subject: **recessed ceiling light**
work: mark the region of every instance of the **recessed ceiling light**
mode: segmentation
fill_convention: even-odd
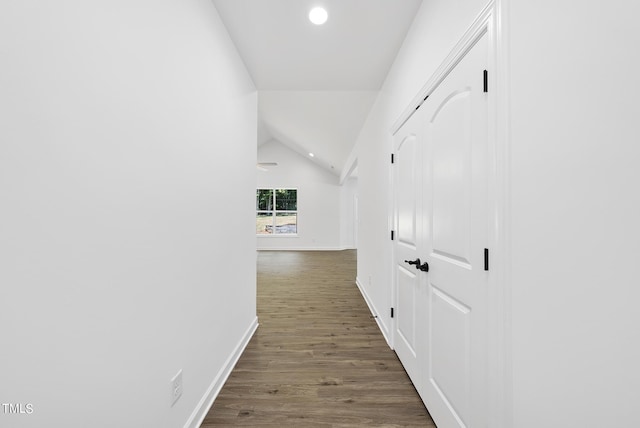
[[[317,25],[321,25],[325,23],[326,22],[328,18],[328,14],[326,10],[324,8],[320,7],[316,7],[311,10],[309,14],[309,19],[313,24]]]
[[[311,157],[312,157],[316,156],[312,153],[309,153],[310,158]]]

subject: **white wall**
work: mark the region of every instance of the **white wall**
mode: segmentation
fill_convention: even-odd
[[[341,247],[345,249],[355,249],[357,242],[357,210],[355,205],[357,202],[357,196],[358,182],[357,177],[350,177],[344,181],[340,187],[340,205]]]
[[[637,83],[640,70],[637,48],[640,41],[637,20],[640,10],[638,2],[618,1],[608,3],[582,2],[578,8],[571,0],[533,2],[510,2],[511,60],[511,219],[514,427],[565,427],[640,426],[638,407],[640,384],[639,300],[640,220],[640,134],[638,127],[640,88]]]
[[[341,228],[340,221],[340,189],[338,177],[324,169],[275,140],[272,140],[258,147],[258,162],[278,162],[278,167],[269,167],[267,172],[258,170],[257,183],[257,188],[298,188],[298,236],[257,236],[257,242],[258,250],[293,250],[331,250],[340,249],[341,240],[340,235]]]
[[[389,214],[390,206],[390,154],[392,150],[391,127],[455,45],[486,3],[484,0],[467,0],[455,2],[444,0],[424,1],[418,12],[377,99],[360,134],[355,147],[345,165],[351,165],[357,158],[358,166],[359,223],[358,250],[358,280],[378,316],[381,327],[385,333],[389,333],[391,298],[391,250]]]
[[[3,2],[0,8],[0,118],[0,327],[0,402],[33,405],[33,414],[7,415],[0,407],[0,427],[180,427],[186,423],[255,319],[255,266],[251,262],[256,247],[252,229],[255,185],[256,93],[252,83],[210,0],[45,1]],[[183,368],[184,394],[172,409],[169,403],[169,378]]]

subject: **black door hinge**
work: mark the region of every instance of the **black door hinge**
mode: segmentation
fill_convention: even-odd
[[[489,249],[485,248],[484,251],[484,271],[489,271]]]
[[[426,95],[421,103],[417,106],[416,106],[415,110],[417,111],[428,98],[429,96],[428,94],[427,97]]]
[[[394,308],[392,307],[390,311],[391,313],[391,318],[394,318]]]
[[[393,242],[395,235],[395,231],[393,230],[391,230],[391,239]]]
[[[395,157],[393,153],[391,155],[391,164],[394,164],[395,162]]]
[[[483,92],[486,93],[488,92],[488,72],[489,71],[485,70],[483,72]]]

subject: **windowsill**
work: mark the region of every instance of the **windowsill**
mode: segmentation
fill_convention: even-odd
[[[259,238],[297,238],[299,234],[262,234],[258,235],[257,233],[256,237]]]

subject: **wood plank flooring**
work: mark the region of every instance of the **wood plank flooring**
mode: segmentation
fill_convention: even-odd
[[[258,252],[258,315],[260,325],[200,428],[234,426],[281,427],[431,427],[435,426],[396,355],[387,345],[355,284],[356,255],[354,250],[330,252]]]

